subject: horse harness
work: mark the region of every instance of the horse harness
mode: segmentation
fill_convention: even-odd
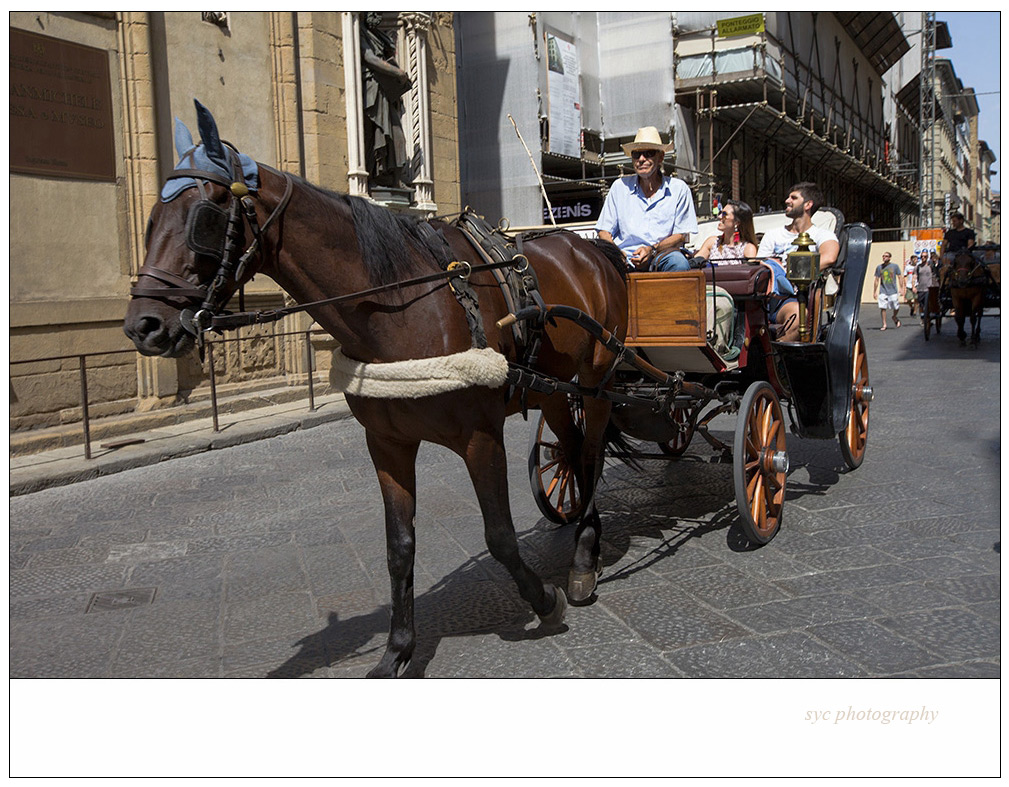
[[[473,270],[491,270],[502,289],[509,311],[513,313],[531,302],[542,305],[534,273],[524,255],[511,253],[500,232],[491,230],[481,216],[465,211],[456,223],[485,262],[476,265],[463,261],[452,261],[440,272],[337,297],[270,311],[229,313],[224,311],[229,283],[239,286],[251,259],[261,251],[265,232],[285,211],[292,195],[293,181],[289,174],[278,172],[285,180],[285,192],[275,209],[260,228],[248,186],[239,179],[229,179],[218,173],[199,169],[175,169],[167,179],[189,178],[194,180],[201,196],[188,213],[185,229],[186,245],[192,252],[216,260],[217,271],[208,284],[200,284],[151,264],[145,264],[138,272],[138,283],[130,289],[131,296],[164,299],[181,298],[199,300],[198,310],[184,309],[180,312],[181,327],[196,338],[202,361],[204,354],[206,332],[273,322],[316,305],[336,303],[413,285],[448,279],[453,293],[465,311],[474,349],[488,346],[477,297],[467,282]],[[525,361],[534,360],[539,341],[529,342],[529,334],[516,332],[516,342]],[[226,208],[209,199],[205,185],[210,181],[229,190],[229,202]],[[419,226],[429,243],[435,238],[447,248],[447,241],[423,221]],[[240,252],[241,240],[245,235],[243,220],[248,223],[254,238],[247,248]],[[241,171],[236,154],[230,148],[232,172]],[[141,278],[154,279],[160,286],[142,285]]]

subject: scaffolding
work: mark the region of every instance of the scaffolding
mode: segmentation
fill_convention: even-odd
[[[920,135],[921,143],[919,197],[919,224],[925,228],[934,224],[935,164],[937,156],[936,143],[935,57],[936,45],[936,27],[935,12],[922,12],[921,67],[919,83]]]
[[[743,198],[757,210],[779,211],[789,184],[816,179],[830,202],[852,219],[878,226],[902,226],[919,208],[916,177],[889,160],[881,75],[911,49],[893,12],[773,12],[750,15],[761,21],[760,31],[720,36],[717,29],[725,14],[710,12],[537,12],[469,12],[461,15],[458,30],[461,176],[465,203],[490,217],[507,217],[514,224],[548,223],[544,191],[559,221],[595,219],[612,180],[633,170],[621,148],[641,126],[655,126],[676,148],[665,165],[692,187],[699,218],[710,214],[725,198]],[[518,130],[536,156],[533,167],[514,136]]]
[[[785,12],[767,15],[764,30],[727,40],[709,20],[714,14],[679,14],[693,24],[678,27],[676,51],[677,101],[692,109],[696,128],[694,143],[697,166],[704,174],[694,185],[701,212],[714,211],[724,198],[745,199],[757,210],[779,210],[788,185],[803,180],[817,180],[829,198],[850,219],[885,226],[901,225],[902,215],[918,210],[918,197],[906,172],[890,165],[879,77],[910,48],[891,12]]]

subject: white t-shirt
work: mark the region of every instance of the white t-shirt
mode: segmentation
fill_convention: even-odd
[[[767,231],[764,235],[758,249],[757,256],[761,258],[775,257],[781,259],[788,253],[799,248],[794,244],[800,234],[788,231],[787,225]],[[807,231],[818,249],[827,241],[838,241],[837,236],[829,229],[818,226],[813,224]]]

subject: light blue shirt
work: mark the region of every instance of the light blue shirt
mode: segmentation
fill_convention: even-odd
[[[608,194],[596,226],[596,230],[610,232],[615,244],[628,256],[641,246],[652,245],[669,236],[678,233],[689,234],[698,232],[696,216],[690,189],[682,180],[669,176],[664,176],[662,185],[650,198],[646,198],[640,187],[637,175],[623,177],[614,182]]]

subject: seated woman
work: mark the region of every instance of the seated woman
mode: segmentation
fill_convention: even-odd
[[[707,238],[691,261],[692,267],[698,267],[707,262],[719,265],[737,265],[747,262],[756,262],[757,245],[752,210],[747,203],[731,199],[719,214],[718,234]],[[743,339],[742,324],[736,325],[731,297],[723,290],[724,299],[720,301],[712,285],[708,291],[714,298],[715,335],[721,340],[716,340],[715,347],[725,360],[731,360],[738,356]]]
[[[719,214],[718,230],[720,234],[708,237],[694,256],[694,260],[703,260],[721,265],[739,264],[751,260],[755,261],[757,246],[752,210],[747,203],[731,199]]]

